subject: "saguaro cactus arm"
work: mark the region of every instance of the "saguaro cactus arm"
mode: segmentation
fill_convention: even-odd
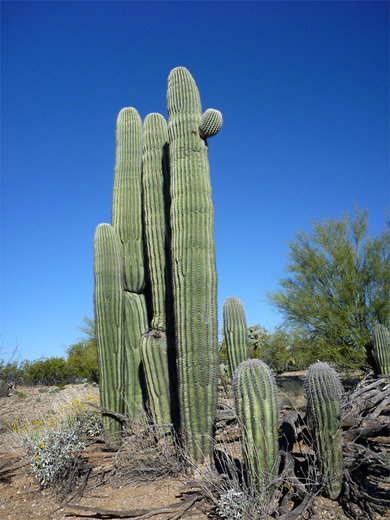
[[[215,136],[220,130],[222,126],[223,122],[222,115],[220,111],[213,109],[207,109],[202,116],[199,126],[199,133],[202,139],[206,139],[210,137]]]
[[[123,285],[124,281],[124,266],[120,243],[113,228],[108,224],[101,224],[96,228],[94,243],[94,264],[95,286],[94,300],[95,306],[96,335],[100,376],[100,390],[102,406],[119,413],[123,412],[121,367],[123,340],[123,321],[124,299]],[[118,420],[107,415],[103,415],[103,422],[107,444],[115,446],[119,439],[122,426]]]
[[[150,280],[152,311],[151,328],[166,332],[167,328],[167,283],[168,279],[167,272],[168,260],[167,255],[169,231],[167,219],[167,207],[169,203],[166,187],[169,181],[169,172],[168,139],[167,123],[162,115],[153,112],[145,118],[143,126],[143,153],[142,176],[146,247],[148,260],[147,262]]]
[[[112,205],[112,224],[120,240],[125,264],[125,289],[131,292],[142,293],[145,286],[143,241],[142,220],[142,180],[141,176],[142,166],[142,123],[139,115],[135,108],[123,108],[119,113],[117,120],[116,137],[116,158]]]
[[[237,297],[228,297],[224,303],[223,309],[224,327],[224,336],[226,344],[229,367],[230,373],[232,378],[237,367],[248,358],[247,337],[247,326],[245,312],[242,302]]]

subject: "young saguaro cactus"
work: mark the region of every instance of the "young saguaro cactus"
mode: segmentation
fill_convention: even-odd
[[[179,395],[182,440],[190,455],[200,464],[212,464],[213,446],[213,433],[216,413],[217,391],[218,334],[217,317],[217,280],[213,231],[214,223],[214,210],[212,202],[207,142],[200,137],[198,130],[202,115],[200,96],[194,80],[187,69],[179,67],[172,70],[168,79],[167,104],[169,118],[168,129],[170,157],[171,232],[172,266]]]
[[[377,324],[373,329],[374,339],[374,355],[380,374],[386,375],[390,375],[390,333],[389,329],[385,326],[381,324]]]
[[[232,388],[236,413],[241,427],[243,456],[250,484],[255,487],[263,502],[271,499],[275,488],[278,474],[278,410],[276,385],[270,369],[265,363],[257,359],[250,359],[241,363],[234,373]]]
[[[101,402],[103,407],[118,413],[123,413],[122,389],[122,381],[121,372],[123,360],[123,327],[124,293],[123,289],[124,277],[124,264],[120,245],[114,229],[108,224],[101,224],[96,228],[94,243],[94,265],[95,287],[94,299],[95,307],[96,335],[100,375],[100,388]],[[103,421],[106,443],[115,447],[119,441],[122,427],[120,420],[103,413]]]
[[[247,335],[247,325],[244,307],[241,301],[235,297],[228,297],[225,302],[223,308],[224,329],[223,330],[226,344],[228,361],[230,373],[232,378],[237,367],[248,358]]]
[[[318,361],[308,368],[305,384],[306,395],[308,400],[308,411],[314,431],[315,445],[326,493],[331,499],[337,499],[341,492],[343,475],[343,463],[340,422],[342,386],[335,370],[327,363]]]

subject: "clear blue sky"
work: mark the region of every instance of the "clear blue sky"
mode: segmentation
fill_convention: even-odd
[[[143,120],[150,111],[166,114],[166,89],[168,73],[177,65],[189,68],[200,90],[203,108],[215,107],[223,112],[224,125],[220,133],[208,142],[215,211],[215,235],[219,284],[219,327],[222,328],[222,305],[227,296],[237,296],[244,304],[249,325],[259,323],[272,330],[282,319],[266,302],[265,292],[274,290],[286,264],[287,242],[298,228],[310,229],[309,222],[352,211],[355,203],[370,210],[370,233],[377,233],[383,228],[389,203],[389,3],[372,1],[206,2],[102,2],[1,1],[2,142],[2,210],[1,349],[4,358],[18,344],[19,360],[66,354],[64,348],[80,339],[84,315],[93,316],[93,238],[96,225],[110,221],[115,149],[115,124],[118,111],[124,106],[136,106]]]

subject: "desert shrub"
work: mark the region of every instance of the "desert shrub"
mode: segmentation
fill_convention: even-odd
[[[90,393],[86,398],[72,399],[54,412],[52,416],[46,415],[38,419],[34,419],[18,425],[12,423],[11,427],[18,436],[23,447],[27,458],[42,488],[53,486],[64,486],[68,480],[77,478],[83,463],[82,452],[89,438],[101,435],[102,431],[102,421],[100,412],[85,403],[90,402],[98,405],[99,397]]]
[[[80,456],[85,446],[85,444],[76,425],[69,425],[68,427],[58,431],[54,429],[49,429],[42,432],[31,432],[28,435],[21,437],[21,442],[32,467],[33,472],[37,478],[42,489],[43,488],[57,484],[66,479],[79,463]]]
[[[43,358],[33,361],[23,361],[19,367],[19,384],[30,385],[57,385],[64,382],[65,384],[77,382],[78,378],[69,368],[64,358],[60,357],[52,357],[50,358]]]

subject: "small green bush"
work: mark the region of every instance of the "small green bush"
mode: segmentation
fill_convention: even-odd
[[[67,478],[72,470],[78,462],[78,460],[85,446],[84,442],[81,438],[76,425],[75,425],[59,431],[48,429],[42,433],[34,432],[21,438],[22,445],[31,464],[33,472],[36,476],[42,489],[51,485],[56,484]]]

